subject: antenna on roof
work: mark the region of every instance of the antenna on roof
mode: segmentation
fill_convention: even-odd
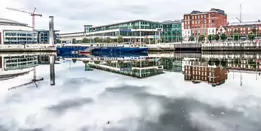
[[[240,4],[240,23],[242,23],[242,4]]]

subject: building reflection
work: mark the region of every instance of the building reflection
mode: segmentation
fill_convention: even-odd
[[[186,81],[190,81],[196,84],[198,83],[205,82],[206,82],[212,85],[213,86],[217,86],[225,83],[225,82],[228,78],[228,69],[225,68],[221,66],[213,65],[209,65],[209,62],[203,61],[199,59],[195,58],[187,58],[183,60],[183,66],[184,80]]]
[[[144,78],[153,76],[158,75],[163,73],[163,66],[161,65],[159,65],[159,63],[157,60],[153,59],[143,59],[136,58],[132,59],[124,59],[126,60],[119,59],[103,61],[85,61],[85,69],[86,71],[90,71],[92,67],[93,68],[98,69],[110,72],[124,75],[139,78]]]
[[[26,85],[34,83],[37,86],[36,82],[44,80],[43,77],[40,77],[37,72],[36,69],[36,67],[42,64],[50,64],[50,85],[55,85],[55,72],[54,68],[55,68],[54,64],[55,64],[56,53],[39,53],[17,54],[13,53],[15,54],[0,54],[0,81],[12,79],[16,77],[21,76],[27,74],[31,72],[34,72],[32,78],[34,78],[30,81],[25,81],[25,83],[14,87],[9,88],[11,91],[11,89],[15,89]]]
[[[6,80],[14,78],[22,75],[27,74],[35,69],[33,68],[37,66],[38,66],[38,60],[36,55],[20,55],[11,54],[7,55],[0,55],[0,80]]]
[[[261,71],[261,53],[259,52],[232,52],[234,53],[228,52],[219,53],[213,52],[206,52],[202,54],[202,58],[211,63],[209,64],[213,64],[220,65],[230,70],[248,71],[259,72]]]

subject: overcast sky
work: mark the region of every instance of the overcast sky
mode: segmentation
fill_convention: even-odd
[[[231,20],[236,17],[239,17],[240,3],[242,3],[243,7],[243,20],[254,20],[261,19],[261,12],[257,11],[261,2],[257,0],[188,0],[117,0],[0,0],[0,17],[11,19],[21,22],[27,23],[31,26],[31,18],[29,15],[17,12],[9,11],[4,8],[9,7],[23,9],[27,11],[32,11],[35,6],[38,13],[42,13],[44,17],[36,19],[36,28],[44,29],[48,29],[48,16],[51,15],[55,16],[55,29],[65,32],[83,31],[83,24],[99,25],[130,20],[139,19],[154,20],[158,21],[171,20],[182,19],[183,13],[189,13],[193,10],[207,11],[211,8],[217,8],[224,9],[228,15],[228,20]]]

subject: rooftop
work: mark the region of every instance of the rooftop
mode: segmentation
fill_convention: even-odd
[[[181,23],[183,21],[181,20],[177,20],[173,21],[171,20],[167,20],[169,21],[164,21],[160,23],[163,24],[174,24]]]
[[[250,21],[240,22],[242,23],[238,22],[233,22],[229,23],[229,26],[239,26],[250,25],[254,25],[261,24],[261,21],[259,20],[257,21]]]
[[[142,20],[141,19],[137,20],[134,20],[122,22],[111,24],[99,26],[94,26],[90,28],[97,28],[101,27],[110,26],[122,24],[134,22],[141,21],[148,22],[155,23],[159,24],[161,22],[150,21],[146,20]]]
[[[29,26],[27,24],[18,22],[16,21],[3,18],[0,18],[0,25],[14,25],[25,26]]]
[[[70,33],[59,33],[59,35],[67,35],[80,34],[84,34],[84,32],[72,32]]]
[[[197,10],[193,10],[190,14],[184,14],[186,15],[199,14],[205,14],[209,12],[218,12],[220,14],[226,15],[224,10],[219,9],[215,8],[211,8],[210,11],[208,11],[202,12]]]

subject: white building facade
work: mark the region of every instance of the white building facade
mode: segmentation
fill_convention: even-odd
[[[57,36],[60,41],[60,43],[67,44],[68,44],[77,43],[73,41],[80,41],[85,38],[86,38],[86,36],[84,32],[73,32],[71,33],[62,33],[57,35]]]
[[[11,20],[0,18],[0,44],[34,44],[38,43],[37,40],[37,31],[33,31],[32,27],[30,27],[26,24],[18,22]]]

